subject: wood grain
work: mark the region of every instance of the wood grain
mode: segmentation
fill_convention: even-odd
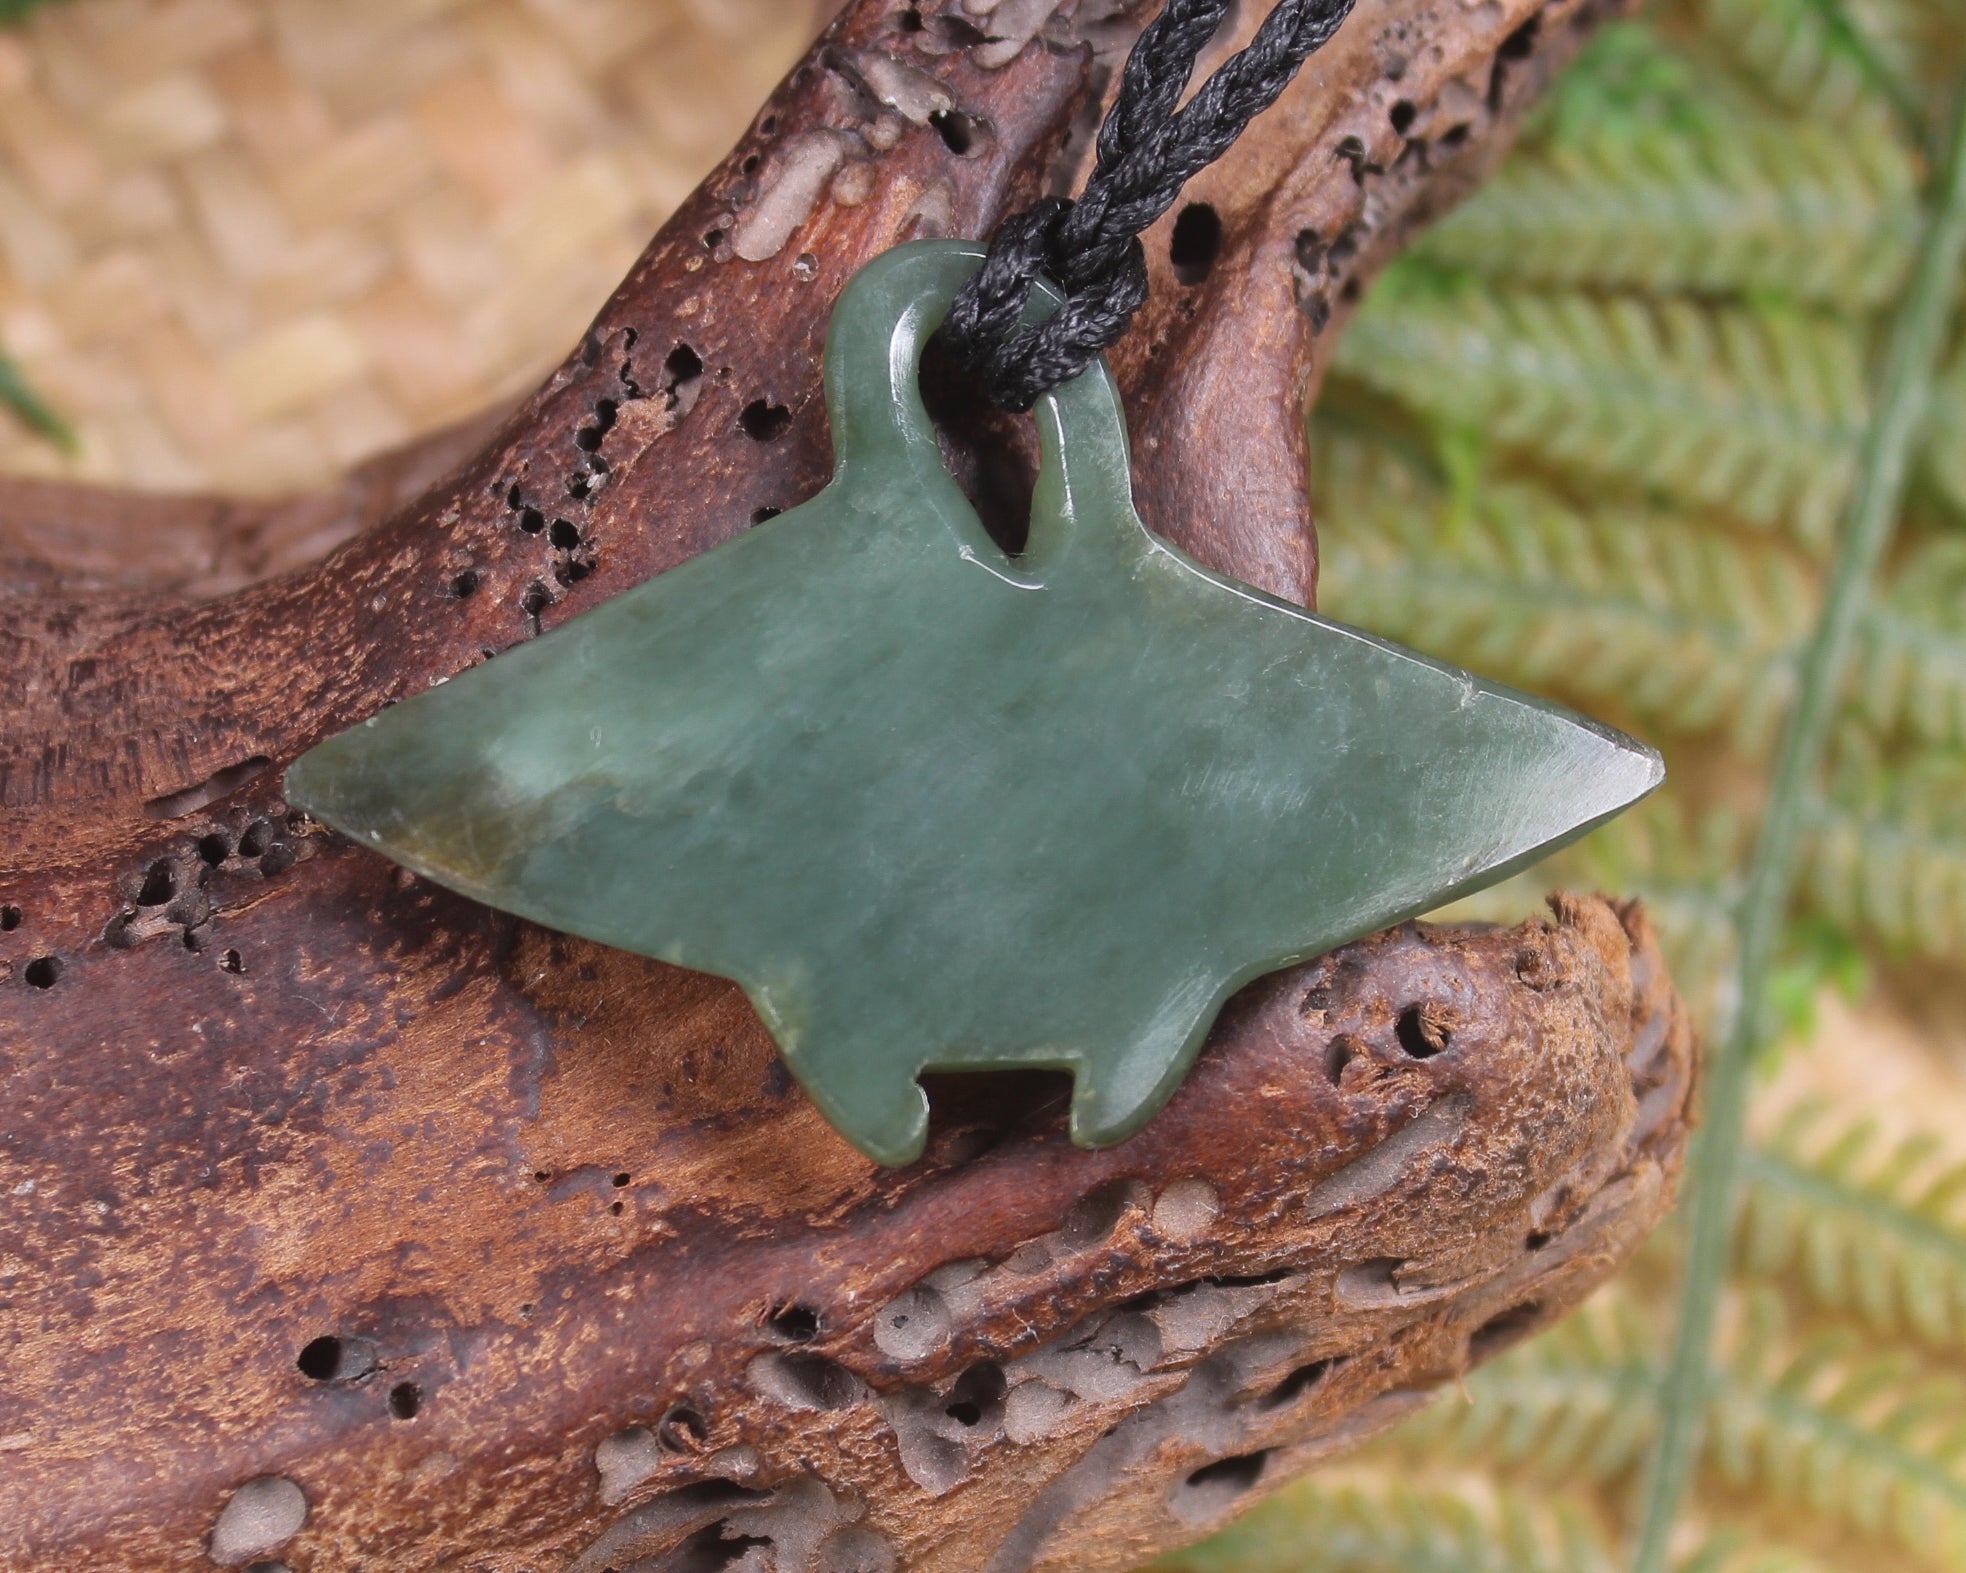
[[[1202,1533],[1257,1493],[1422,1402],[1426,1390],[1571,1306],[1622,1259],[1666,1206],[1684,1138],[1693,1044],[1640,913],[1581,899],[1516,932],[1401,928],[1253,986],[1230,1005],[1188,1086],[1143,1136],[1104,1154],[1068,1146],[1057,1085],[1018,1077],[938,1085],[930,1155],[907,1171],[878,1172],[835,1138],[792,1086],[740,994],[722,983],[533,929],[421,883],[286,810],[280,767],[316,740],[709,547],[814,491],[829,461],[816,360],[829,302],[866,257],[917,233],[973,233],[1071,168],[1137,6],[910,7],[856,0],[656,239],[568,361],[524,407],[310,499],[204,508],[44,486],[0,488],[0,681],[15,699],[0,726],[0,1339],[0,1566],[187,1569],[270,1560],[292,1569],[1115,1569]],[[1367,269],[1485,167],[1526,99],[1600,14],[1577,0],[1365,0],[1342,36],[1194,194],[1222,217],[1224,244],[1203,277],[1176,278],[1154,232],[1155,304],[1116,358],[1136,435],[1142,515],[1209,565],[1306,601],[1315,585],[1300,420],[1318,363]],[[1009,440],[955,456],[1014,503],[1021,457]]]

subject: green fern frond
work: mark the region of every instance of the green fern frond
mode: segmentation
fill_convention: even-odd
[[[1946,1568],[1966,1567],[1966,1428],[1960,1419],[1966,1392],[1901,1355],[1870,1358],[1851,1356],[1854,1339],[1832,1337],[1806,1345],[1779,1364],[1751,1349],[1714,1388],[1707,1453],[1722,1479],[1821,1516],[1851,1533],[1894,1540],[1912,1556]]]
[[[1839,7],[1867,51],[1878,62],[1879,74],[1900,97],[1909,96],[1928,119],[1935,119],[1966,60],[1966,16],[1952,0],[1818,0]]]
[[[1592,143],[1611,137],[1650,137],[1665,130],[1697,135],[1711,131],[1728,98],[1742,95],[1715,92],[1716,80],[1727,80],[1663,39],[1651,21],[1641,18],[1608,23],[1566,72],[1560,75],[1541,104],[1534,108],[1523,139],[1526,147]]]
[[[1437,1405],[1401,1428],[1390,1443],[1408,1456],[1440,1449],[1503,1469],[1599,1483],[1625,1477],[1641,1459],[1657,1428],[1653,1399],[1659,1374],[1654,1336],[1643,1327],[1632,1304],[1614,1291],[1468,1378],[1469,1402]]]
[[[1419,244],[1422,255],[1504,279],[1531,284],[1721,294],[1764,292],[1845,307],[1877,305],[1891,297],[1906,276],[1918,222],[1916,171],[1899,135],[1872,118],[1838,125],[1773,121],[1764,117],[1693,135],[1674,127],[1573,140],[1510,161],[1471,203],[1451,216]]]
[[[1847,1565],[1823,1560],[1802,1550],[1765,1542],[1739,1544],[1748,1537],[1738,1531],[1723,1531],[1715,1547],[1715,1552],[1724,1559],[1713,1564],[1714,1573],[1851,1573]],[[1707,1565],[1695,1559],[1690,1560],[1679,1573],[1707,1573]]]
[[[1734,1356],[1713,1377],[1707,1452],[1720,1480],[1842,1534],[1887,1539],[1940,1568],[1966,1567],[1966,1393],[1902,1355],[1874,1359],[1853,1352],[1860,1340],[1833,1336],[1793,1345],[1783,1336],[1779,1309],[1765,1297],[1749,1304]],[[1628,1479],[1651,1441],[1658,1420],[1652,1397],[1660,1377],[1656,1321],[1616,1292],[1469,1378],[1473,1402],[1456,1411],[1437,1409],[1404,1430],[1394,1442],[1406,1450],[1445,1446],[1460,1456],[1570,1484]]]
[[[1881,771],[1871,782],[1853,784],[1848,776],[1815,803],[1805,861],[1805,888],[1816,909],[1843,926],[1865,932],[1897,954],[1956,959],[1966,957],[1966,756],[1938,755]]]
[[[1906,90],[1867,32],[1856,26],[1843,0],[1699,0],[1703,37],[1721,49],[1741,75],[1776,105],[1833,123],[1848,124],[1853,117],[1876,116],[1884,104],[1901,113],[1909,104]]]
[[[1850,700],[1853,712],[1879,734],[1954,747],[1966,747],[1966,541],[1940,539],[1914,546],[1889,586],[1867,612],[1860,640],[1858,668]]]
[[[1615,1573],[1620,1563],[1602,1525],[1589,1510],[1574,1501],[1533,1499],[1508,1491],[1476,1497],[1447,1485],[1415,1488],[1400,1483],[1369,1480],[1329,1486],[1311,1482],[1285,1490],[1206,1544],[1178,1554],[1165,1565],[1199,1573]]]
[[[1812,574],[1800,563],[1768,542],[1717,532],[1686,519],[1633,506],[1606,505],[1584,513],[1533,482],[1502,482],[1481,491],[1460,521],[1446,492],[1428,487],[1378,445],[1334,439],[1320,442],[1318,498],[1322,551],[1321,603],[1330,614],[1483,672],[1507,673],[1509,681],[1600,709],[1618,709],[1683,734],[1722,729],[1750,752],[1763,748],[1793,694],[1793,655],[1816,599]]]
[[[1931,1134],[1887,1143],[1869,1121],[1833,1122],[1821,1106],[1807,1105],[1791,1113],[1769,1139],[1744,1153],[1745,1202],[1739,1226],[1739,1259],[1747,1272],[1798,1285],[1824,1310],[1853,1314],[1883,1334],[1911,1333],[1929,1344],[1955,1350],[1966,1347],[1966,1227],[1961,1204],[1966,1195],[1966,1161],[1942,1161],[1943,1144]]]
[[[1312,1479],[1288,1487],[1208,1543],[1176,1554],[1160,1566],[1195,1573],[1616,1573],[1626,1565],[1614,1539],[1595,1510],[1575,1496],[1525,1493],[1451,1478],[1412,1481],[1377,1470],[1353,1470],[1336,1483]],[[1678,1573],[1828,1573],[1822,1564],[1796,1550],[1760,1543],[1726,1527],[1710,1533],[1678,1563]]]
[[[1932,476],[1945,496],[1962,515],[1966,515],[1966,355],[1961,355],[1953,364],[1936,388],[1926,445],[1927,462]]]
[[[1753,1542],[1742,1545],[1745,1535],[1725,1533],[1682,1564],[1679,1573],[1831,1573],[1831,1566],[1799,1550]]]
[[[1794,658],[1819,592],[1814,574],[1781,549],[1692,519],[1611,501],[1585,512],[1534,482],[1502,481],[1460,500],[1379,442],[1363,440],[1328,420],[1316,429],[1316,499],[1321,528],[1323,605],[1332,614],[1479,670],[1599,708],[1623,709],[1653,726],[1692,736],[1720,727],[1748,755],[1761,751],[1793,695]],[[1915,547],[1865,619],[1849,703],[1852,715],[1882,735],[1966,747],[1966,542],[1942,539]]]
[[[1826,542],[1853,480],[1856,440],[1866,415],[1862,336],[1848,323],[1812,312],[1706,308],[1682,301],[1485,289],[1419,261],[1401,260],[1347,332],[1335,362],[1346,376],[1399,400],[1443,428],[1469,427],[1588,478],[1637,484],[1686,503],[1716,507],[1757,526],[1783,527],[1812,547]]]
[[[1160,1566],[1192,1573],[1618,1573],[1626,1564],[1597,1512],[1575,1496],[1532,1494],[1456,1480],[1424,1478],[1417,1484],[1382,1471],[1354,1470],[1340,1482],[1308,1480],[1284,1489],[1209,1543],[1176,1554]],[[1678,1573],[1828,1573],[1822,1564],[1796,1550],[1760,1543],[1724,1528],[1710,1534],[1678,1564]]]

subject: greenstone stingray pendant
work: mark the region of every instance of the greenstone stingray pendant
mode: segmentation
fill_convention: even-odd
[[[1133,510],[1122,406],[1103,362],[1038,404],[1043,459],[1024,553],[999,550],[945,469],[915,381],[920,350],[982,251],[939,240],[905,245],[869,263],[842,294],[829,329],[825,373],[837,469],[813,500],[317,747],[289,770],[290,800],[363,843],[459,892],[540,923],[740,982],[807,1091],[848,1140],[887,1165],[917,1157],[927,1129],[919,1072],[1035,1065],[1073,1072],[1072,1137],[1105,1146],[1134,1133],[1171,1096],[1226,997],[1245,982],[1498,880],[1626,807],[1663,779],[1657,753],[1576,715],[1315,616],[1201,567],[1147,531]]]

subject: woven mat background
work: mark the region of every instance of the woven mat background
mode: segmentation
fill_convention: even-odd
[[[70,0],[0,32],[0,342],[81,437],[73,457],[0,416],[0,473],[80,477],[147,487],[264,492],[298,487],[536,381],[566,352],[653,230],[732,141],[817,28],[816,0]]]

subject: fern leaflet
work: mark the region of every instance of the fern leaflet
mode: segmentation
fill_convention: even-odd
[[[1835,123],[1847,123],[1852,116],[1876,116],[1883,105],[1903,116],[1911,110],[1909,91],[1902,76],[1892,70],[1867,32],[1856,27],[1841,0],[1701,0],[1700,13],[1704,35],[1721,49],[1744,78],[1779,107]]]
[[[1799,125],[1762,118],[1720,126],[1705,134],[1599,135],[1511,160],[1473,203],[1452,215],[1418,245],[1422,256],[1522,283],[1716,294],[1765,292],[1833,305],[1874,306],[1890,298],[1906,276],[1917,225],[1915,168],[1899,136],[1873,119],[1850,125]]]
[[[1825,543],[1853,481],[1856,442],[1865,418],[1862,338],[1842,320],[1800,311],[1708,310],[1688,302],[1472,288],[1467,275],[1446,275],[1403,258],[1349,329],[1335,361],[1347,376],[1401,400],[1442,426],[1470,428],[1594,478],[1638,484],[1681,502],[1715,507],[1758,527],[1784,527],[1812,547]]]
[[[1966,1568],[1966,1432],[1960,1388],[1901,1357],[1872,1358],[1853,1353],[1853,1340],[1831,1336],[1795,1345],[1784,1337],[1775,1301],[1749,1303],[1733,1356],[1715,1375],[1710,1392],[1707,1456],[1720,1480],[1782,1503],[1789,1518],[1816,1517],[1837,1533],[1895,1541],[1913,1556],[1942,1568]],[[1396,1446],[1444,1442],[1456,1452],[1556,1480],[1627,1478],[1652,1440],[1658,1413],[1649,1399],[1661,1375],[1650,1323],[1632,1302],[1614,1295],[1471,1377],[1474,1402],[1458,1412],[1437,1410],[1398,1433]]]
[[[1943,1144],[1929,1134],[1886,1144],[1869,1121],[1832,1125],[1819,1105],[1807,1105],[1791,1113],[1769,1139],[1744,1155],[1745,1205],[1740,1224],[1740,1261],[1748,1272],[1800,1283],[1819,1307],[1854,1314],[1881,1333],[1911,1332],[1932,1345],[1966,1349],[1966,1230],[1959,1207],[1966,1194],[1966,1161],[1938,1162]]]
[[[1966,755],[1939,755],[1866,773],[1846,768],[1838,784],[1815,802],[1805,860],[1805,888],[1818,911],[1849,926],[1862,928],[1899,955],[1966,957]]]
[[[1962,515],[1966,515],[1966,354],[1956,359],[1936,389],[1926,448],[1928,466],[1941,491]]]
[[[1206,1545],[1177,1555],[1173,1565],[1198,1573],[1397,1573],[1616,1573],[1618,1562],[1601,1526],[1582,1508],[1569,1502],[1536,1502],[1512,1493],[1484,1503],[1448,1486],[1425,1490],[1374,1481],[1333,1486],[1307,1485],[1288,1490]],[[1278,1546],[1290,1547],[1287,1559],[1277,1557]]]
[[[1484,672],[1508,672],[1511,681],[1688,734],[1723,728],[1750,752],[1764,747],[1793,693],[1793,658],[1815,599],[1814,576],[1800,561],[1766,541],[1722,534],[1684,519],[1634,506],[1605,505],[1584,513],[1533,482],[1502,482],[1483,489],[1457,521],[1450,497],[1418,481],[1380,447],[1337,439],[1320,443],[1318,488],[1323,556],[1321,600],[1327,612]]]
[[[1888,587],[1869,608],[1862,631],[1850,704],[1854,713],[1879,735],[1957,748],[1966,746],[1966,599],[1966,541],[1938,539],[1913,547]]]
[[[1341,1481],[1310,1480],[1288,1488],[1210,1542],[1180,1553],[1163,1565],[1197,1573],[1620,1573],[1624,1559],[1596,1513],[1572,1496],[1534,1496],[1507,1489],[1480,1489],[1460,1480],[1427,1478],[1416,1484],[1380,1471],[1354,1469]],[[1821,1564],[1780,1547],[1740,1545],[1743,1537],[1723,1532],[1711,1534],[1679,1564],[1679,1573],[1827,1573]]]

